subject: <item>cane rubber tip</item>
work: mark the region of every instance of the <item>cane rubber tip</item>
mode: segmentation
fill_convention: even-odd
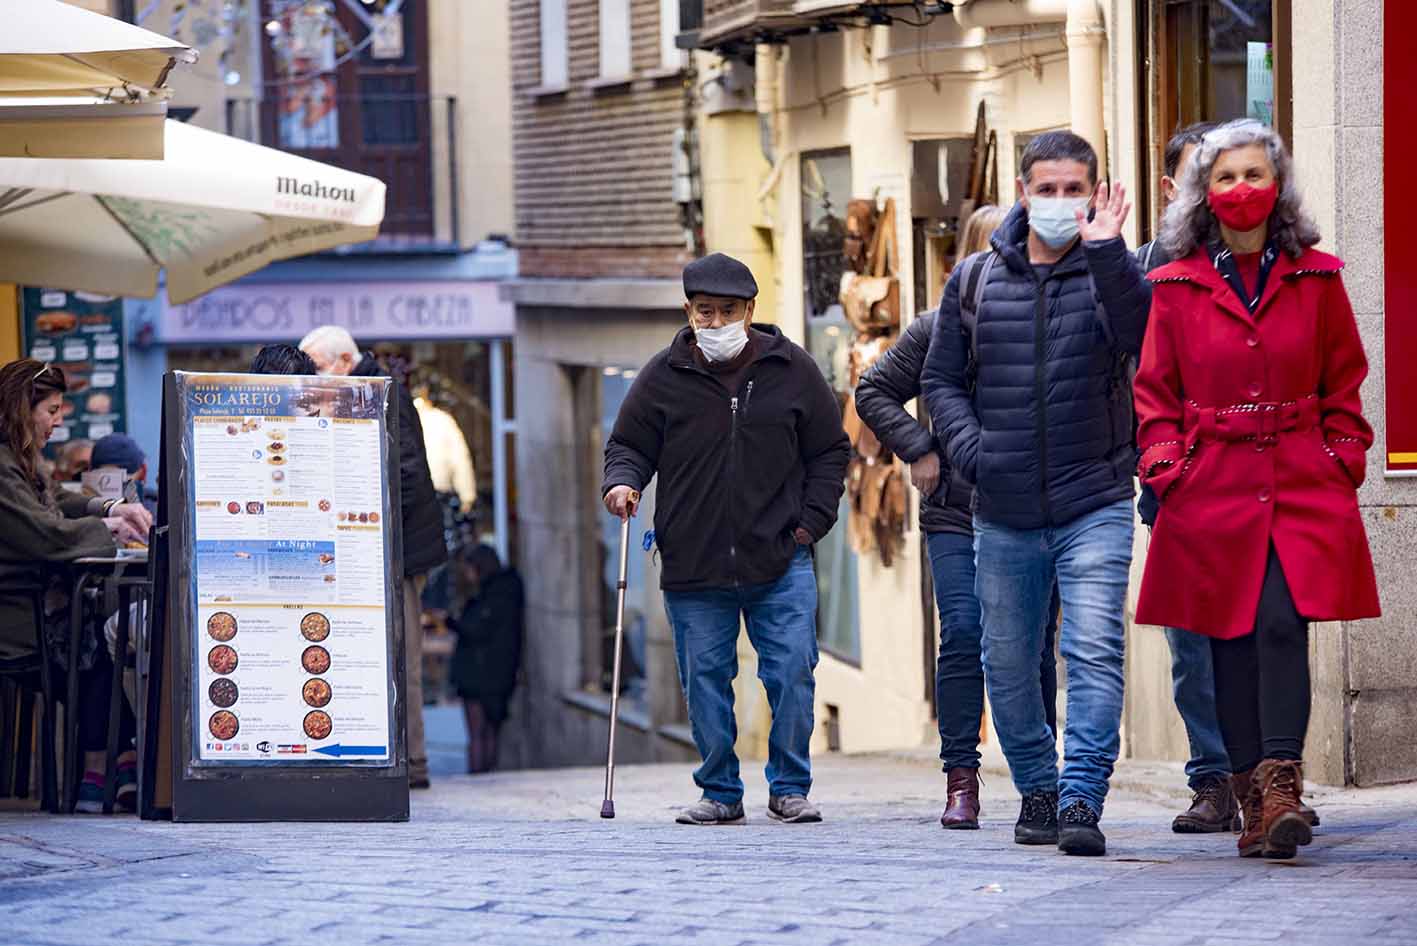
[[[604,819],[611,819],[615,818],[615,808],[612,800],[604,800],[600,813],[600,817]]]

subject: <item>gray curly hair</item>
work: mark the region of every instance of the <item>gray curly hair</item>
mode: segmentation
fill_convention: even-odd
[[[1241,119],[1221,124],[1204,136],[1182,177],[1179,197],[1169,206],[1162,218],[1159,240],[1171,259],[1181,259],[1221,236],[1219,226],[1208,204],[1209,182],[1214,165],[1222,152],[1255,144],[1263,145],[1277,180],[1279,195],[1269,221],[1270,237],[1281,250],[1296,258],[1307,248],[1320,242],[1321,236],[1317,226],[1305,209],[1297,186],[1292,159],[1276,131],[1253,119]]]

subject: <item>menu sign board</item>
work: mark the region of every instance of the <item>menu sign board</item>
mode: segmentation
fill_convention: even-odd
[[[22,294],[25,346],[29,357],[61,367],[67,377],[68,393],[63,404],[64,420],[51,437],[48,452],[53,454],[67,441],[77,439],[95,440],[114,432],[122,432],[125,405],[122,300],[111,296],[26,287]]]
[[[187,451],[187,530],[191,567],[190,602],[191,762],[198,765],[267,764],[392,764],[393,724],[389,620],[398,587],[390,588],[387,565],[393,556],[384,419],[387,380],[177,373]]]

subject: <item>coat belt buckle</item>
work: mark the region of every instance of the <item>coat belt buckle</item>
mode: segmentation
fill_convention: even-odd
[[[1258,431],[1256,435],[1257,445],[1265,447],[1272,447],[1278,444],[1278,435],[1280,431],[1280,419],[1278,405],[1273,403],[1266,403],[1259,406],[1258,422]]]

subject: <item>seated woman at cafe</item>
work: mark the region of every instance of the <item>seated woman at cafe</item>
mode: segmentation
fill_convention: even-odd
[[[32,598],[18,589],[42,581],[44,566],[91,556],[114,556],[118,547],[141,544],[146,538],[152,519],[142,505],[88,497],[57,488],[39,474],[41,451],[62,421],[66,380],[62,370],[31,359],[21,359],[0,367],[0,532],[6,539],[0,543],[0,658],[26,657],[38,651]],[[79,673],[79,704],[76,710],[85,772],[78,799],[79,811],[101,811],[113,667],[106,647],[100,647],[95,627],[86,627],[76,667],[68,666],[69,602],[63,581],[52,575],[45,589],[43,627],[54,671],[52,681],[59,695],[67,693],[67,673]],[[136,804],[136,756],[131,750],[119,757],[118,801],[130,811]],[[131,745],[136,728],[131,708],[121,700],[120,745]]]

